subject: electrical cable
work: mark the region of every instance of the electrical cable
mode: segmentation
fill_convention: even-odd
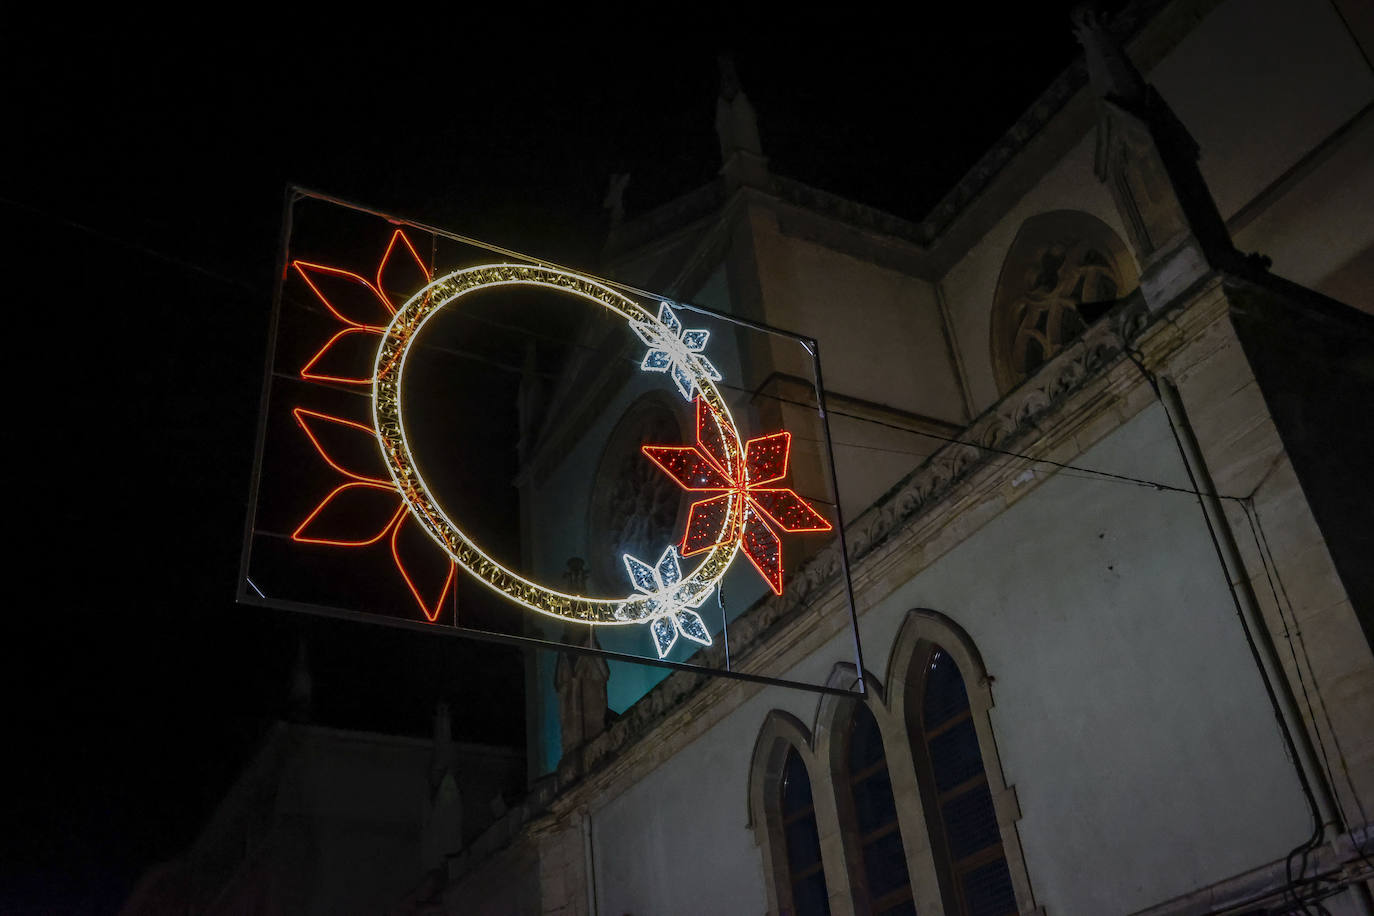
[[[828,412],[833,415],[951,444],[965,445],[984,451],[1073,471],[1093,477],[1111,479],[1161,491],[1170,491],[1197,496],[1204,495],[1244,502],[1244,498],[1219,494],[1207,494],[1157,481],[1079,466],[904,426],[831,408]],[[263,291],[241,279],[230,277],[189,261],[6,197],[0,196],[0,202],[109,241],[115,242],[165,262],[255,294]],[[560,345],[593,351],[597,348],[495,321],[490,318],[460,312],[467,319]],[[440,348],[451,355],[478,360],[510,372],[522,372],[522,368],[451,348]],[[754,392],[756,397],[765,397],[776,402],[815,409],[815,405],[785,397]],[[927,457],[921,453],[839,442],[834,444]],[[293,301],[296,306],[325,314],[316,304]],[[741,386],[722,384],[722,388],[743,393],[750,392]],[[437,236],[432,236],[431,273],[437,248]],[[354,389],[329,385],[339,391],[357,393]]]
[[[1301,853],[1300,879],[1305,871],[1309,854],[1320,844],[1324,823],[1315,795],[1303,766],[1297,745],[1285,719],[1276,691],[1266,670],[1257,644],[1246,617],[1226,562],[1226,556],[1204,499],[1217,497],[1201,490],[1182,437],[1155,375],[1146,368],[1138,354],[1128,349],[1125,354],[1150,386],[1164,410],[1167,421],[1186,473],[1197,497],[1207,530],[1250,653],[1257,670],[1308,807],[1313,827],[1312,835],[1289,852],[1285,859],[1286,892],[1294,905],[1310,916],[1312,911],[1298,895],[1292,869],[1293,859]]]
[[[1279,614],[1287,633],[1295,671],[1299,679],[1329,782],[1335,787],[1336,781],[1307,688],[1298,660],[1294,643],[1295,638],[1312,677],[1312,689],[1316,694],[1352,799],[1361,818],[1362,841],[1356,844],[1348,821],[1340,824],[1352,838],[1352,846],[1357,857],[1373,870],[1374,864],[1364,846],[1369,840],[1370,821],[1351,776],[1347,760],[1313,669],[1310,657],[1297,620],[1296,610],[1284,584],[1253,499],[1253,494],[1240,504],[1244,511]],[[1283,614],[1285,604],[1288,612],[1288,621],[1284,621]],[[1340,812],[1344,822],[1344,811]]]
[[[849,412],[831,407],[827,412],[831,415],[949,444],[967,446],[978,450],[1073,472],[1082,479],[1105,479],[1153,489],[1196,496],[1204,495],[1195,490],[1154,480],[1081,466],[918,429]],[[468,312],[459,312],[464,319],[573,349],[596,353],[598,347],[521,328]],[[769,400],[776,403],[816,410],[815,404],[774,394],[767,394],[724,382],[717,385],[722,389]],[[464,351],[445,347],[440,350],[456,357],[475,360],[514,373],[524,371],[519,367]],[[837,445],[886,451],[926,458],[938,453],[909,452],[855,443],[836,442]],[[327,314],[317,303],[293,299],[292,305],[322,314]],[[347,393],[362,394],[358,389],[329,385]],[[628,357],[620,357],[623,362],[638,366],[638,360]],[[1243,498],[1216,494],[1219,498],[1239,500]]]
[[[204,276],[226,285],[233,286],[256,295],[264,295],[263,290],[244,280],[228,276],[196,263],[150,247],[142,243],[117,236],[103,230],[49,212],[29,204],[0,195],[0,203],[22,210],[103,240],[115,243],[155,259]]]

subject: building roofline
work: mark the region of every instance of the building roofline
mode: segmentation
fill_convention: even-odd
[[[949,266],[968,246],[967,239],[980,235],[988,219],[975,219],[978,204],[992,197],[1019,196],[1020,182],[1012,173],[1012,165],[1024,163],[1037,179],[1045,168],[1024,158],[1033,143],[1050,139],[1047,130],[1060,115],[1070,114],[1070,122],[1050,140],[1047,161],[1058,161],[1067,146],[1091,126],[1090,93],[1084,59],[1080,53],[917,222],[780,175],[771,175],[773,187],[764,191],[779,199],[843,223],[900,240],[932,254],[937,262]],[[1130,49],[1142,71],[1154,67],[1219,0],[1129,0],[1108,26]],[[665,236],[718,213],[732,197],[719,177],[612,228],[602,252],[607,260],[621,260]],[[995,194],[1010,182],[1007,195]]]

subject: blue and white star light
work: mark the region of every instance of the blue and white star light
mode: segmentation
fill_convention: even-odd
[[[630,328],[650,348],[641,364],[641,370],[669,373],[681,395],[689,402],[694,399],[694,389],[699,390],[696,379],[703,376],[713,381],[721,381],[723,377],[703,354],[710,332],[703,329],[686,329],[669,303],[665,301],[660,304],[657,321],[630,321]]]
[[[712,645],[711,635],[700,615],[691,609],[699,607],[714,590],[714,583],[704,583],[691,580],[683,581],[677,550],[671,545],[664,550],[656,565],[652,566],[628,554],[622,556],[635,590],[650,596],[648,620],[659,658],[665,658],[680,635],[705,646]]]

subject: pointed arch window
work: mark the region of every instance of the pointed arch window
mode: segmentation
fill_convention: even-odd
[[[859,873],[867,891],[868,911],[878,916],[915,916],[916,912],[897,812],[879,725],[873,714],[864,703],[855,703],[848,730],[847,763],[848,786],[852,799],[857,852],[862,864]]]
[[[1100,315],[1110,304],[1134,290],[1138,284],[1138,270],[1129,249],[1112,228],[1093,215],[1075,210],[1058,210],[1034,215],[1023,223],[1005,256],[994,295],[991,329],[992,360],[999,388],[1005,394],[1031,375],[1084,332],[1092,315]]]
[[[1014,916],[1018,911],[1013,884],[963,676],[951,655],[936,644],[926,644],[926,654],[913,669],[906,706],[913,758],[917,768],[932,846],[948,911],[963,916]]]
[[[796,749],[788,749],[779,786],[779,809],[786,850],[786,862],[793,907],[788,916],[829,916],[828,894],[824,876],[818,829],[810,781],[804,762]]]

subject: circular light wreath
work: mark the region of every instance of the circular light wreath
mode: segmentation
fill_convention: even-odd
[[[638,593],[616,599],[589,598],[552,589],[518,575],[491,557],[446,514],[422,478],[408,442],[402,419],[402,379],[409,350],[426,322],[441,309],[475,292],[502,286],[541,287],[568,294],[606,308],[632,326],[648,326],[666,338],[672,333],[659,319],[617,291],[579,275],[538,265],[496,264],[462,269],[429,283],[397,311],[384,333],[373,371],[373,423],[388,471],[409,512],[458,565],[491,589],[541,614],[592,625],[640,624],[672,611],[653,595]],[[673,589],[678,593],[703,596],[713,589],[728,569],[741,543],[735,535],[744,523],[745,501],[732,493],[716,542],[702,562]],[[724,444],[727,474],[736,475],[741,467],[744,450],[729,409],[713,381],[715,371],[694,356],[683,356],[681,367],[690,375],[720,432]]]

